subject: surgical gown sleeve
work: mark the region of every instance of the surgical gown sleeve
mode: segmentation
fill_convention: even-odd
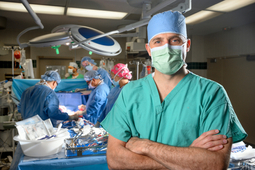
[[[67,113],[62,113],[59,109],[59,101],[56,94],[53,92],[49,94],[46,99],[44,108],[44,110],[45,108],[44,113],[48,115],[48,117],[53,118],[51,119],[62,120],[68,120],[69,117]]]
[[[99,109],[102,109],[101,106],[104,105],[107,99],[106,96],[102,95],[100,92],[96,91],[92,99],[88,108],[87,109],[87,113],[85,117],[87,119],[92,116],[97,118],[101,115],[98,114],[102,111]]]

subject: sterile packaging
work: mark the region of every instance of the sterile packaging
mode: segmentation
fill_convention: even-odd
[[[53,132],[53,127],[51,122],[50,119],[48,119],[44,121],[37,115],[30,118],[17,122],[16,121],[16,125],[20,138],[20,139],[33,140],[37,140],[46,136],[46,135],[51,136]]]
[[[28,139],[33,140],[38,139],[36,138],[41,138],[46,135],[48,135],[47,131],[43,123],[44,122],[39,122],[35,124],[23,125],[21,125],[25,131],[28,137]]]
[[[26,140],[22,139],[18,136],[16,136],[13,138],[15,141],[19,141],[20,144],[24,155],[32,157],[43,157],[58,153],[59,152],[62,150],[62,147],[64,143],[64,139],[68,138],[70,137],[69,133],[67,129],[60,129],[60,131],[55,135],[57,136],[46,140]],[[54,134],[56,130],[57,129],[55,129]]]
[[[231,153],[230,158],[233,160],[244,160],[249,159],[255,157],[255,149],[254,149],[249,145],[250,146],[246,147],[245,143],[241,141],[241,142],[236,143],[232,145]]]

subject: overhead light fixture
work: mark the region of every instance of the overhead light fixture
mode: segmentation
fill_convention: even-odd
[[[35,13],[45,14],[62,15],[64,14],[64,7],[52,6],[46,5],[42,5],[30,4],[31,8],[33,9]],[[22,3],[4,2],[0,2],[0,10],[10,11],[21,12],[27,12],[26,8],[24,7]]]
[[[67,11],[67,15],[69,16],[84,17],[95,18],[112,19],[120,19],[124,18],[127,14],[128,13],[122,12],[111,11],[101,10],[84,9],[78,8],[68,8]]]
[[[208,20],[217,16],[221,15],[223,13],[217,12],[215,12],[202,10],[202,11],[196,13],[192,15],[187,17],[186,20],[186,24],[190,24],[191,25],[203,22],[204,21]]]
[[[244,7],[253,3],[255,3],[255,1],[253,0],[223,0],[223,1],[216,4],[206,9],[208,9],[209,10],[223,12],[230,12],[238,9]]]

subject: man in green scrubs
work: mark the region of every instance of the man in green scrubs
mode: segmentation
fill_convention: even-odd
[[[220,84],[194,74],[187,70],[185,62],[187,53],[190,48],[191,41],[187,38],[185,18],[181,13],[177,12],[168,11],[153,16],[147,27],[148,39],[146,46],[148,53],[152,58],[152,63],[155,69],[155,74],[151,74],[142,79],[131,82],[124,87],[112,109],[101,124],[104,129],[110,133],[108,142],[107,157],[109,169],[203,169],[227,169],[229,163],[229,159],[232,143],[238,142],[244,140],[247,135],[240,123],[235,113],[225,90]]]
[[[73,62],[70,62],[68,68],[68,73],[66,73],[65,78],[68,79],[83,79],[84,77],[84,75],[83,74],[79,74],[78,71],[79,67],[78,67],[77,63]]]

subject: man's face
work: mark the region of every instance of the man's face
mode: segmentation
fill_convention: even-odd
[[[184,61],[186,58],[186,52],[188,52],[190,48],[190,39],[187,40],[186,38],[181,35],[173,33],[162,33],[152,38],[152,40],[148,43],[150,44],[146,44],[146,48],[149,55],[151,56],[151,52],[150,47],[151,49],[153,48],[162,46],[166,44],[167,42],[169,45],[176,46],[180,46],[184,44],[185,54],[183,54],[184,56]]]
[[[74,67],[70,66],[68,66],[68,69],[74,69]]]
[[[85,67],[90,64],[90,65],[92,64],[88,61],[84,61],[83,60],[82,65]]]
[[[112,79],[114,78],[115,74],[112,72],[110,72],[110,75]]]
[[[68,69],[72,69],[74,74],[75,72],[76,74],[77,69],[72,66],[68,66]]]
[[[90,81],[86,81],[88,85],[90,84],[91,80]]]
[[[53,89],[57,88],[58,84],[57,81],[54,81],[53,84]]]
[[[116,75],[112,72],[110,72],[110,75],[113,80],[113,77],[115,82],[116,80],[116,82],[122,78],[117,75],[115,76]],[[115,78],[114,79],[114,77],[115,77]]]

